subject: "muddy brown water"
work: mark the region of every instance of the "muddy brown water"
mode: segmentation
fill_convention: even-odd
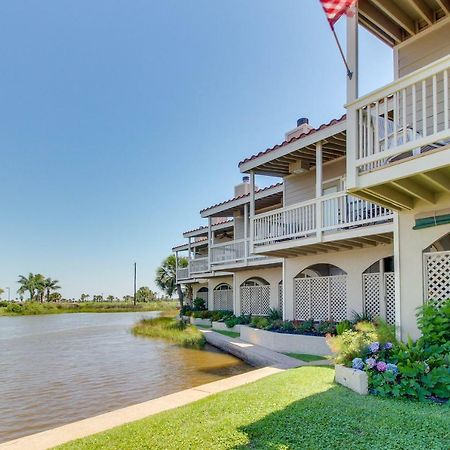
[[[76,314],[6,317],[0,317],[0,443],[9,440],[41,431],[188,388],[249,371],[251,367],[239,360],[212,347],[207,347],[204,351],[181,348],[163,341],[133,336],[130,332],[131,326],[142,317],[151,317],[156,313],[81,313]]]

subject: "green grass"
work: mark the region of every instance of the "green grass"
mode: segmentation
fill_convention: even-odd
[[[218,333],[232,338],[236,338],[240,336],[240,333],[231,331],[224,330],[220,330],[214,329],[214,331]]]
[[[67,302],[61,303],[51,303],[25,302],[22,304],[11,304],[6,307],[0,307],[0,316],[36,315],[47,314],[78,313],[123,312],[165,311],[167,313],[176,313],[177,302],[173,301],[156,301],[149,303],[138,303],[135,307],[132,303],[116,302],[87,302],[71,303]]]
[[[135,335],[157,338],[161,338],[185,347],[203,348],[206,342],[204,335],[196,327],[191,325],[187,325],[183,322],[169,317],[158,317],[160,318],[147,319],[143,319],[134,326],[132,330]]]
[[[416,449],[439,450],[446,449],[450,440],[450,409],[448,405],[426,404],[407,401],[377,398],[372,396],[362,397],[343,387],[333,384],[334,369],[326,367],[304,367],[297,369],[292,369],[235,389],[214,395],[203,400],[64,445],[59,448],[76,450],[117,449],[137,450],[146,449],[182,450],[187,449],[241,450],[245,449],[270,450],[286,450],[290,449],[327,450],[345,449],[356,450]]]
[[[305,354],[297,353],[283,353],[286,355],[291,357],[305,362],[309,362],[321,360],[326,360],[327,358],[322,356],[316,355]]]
[[[197,325],[199,324],[195,325],[197,328],[206,329],[210,329],[213,327],[209,325],[210,326],[206,325]]]

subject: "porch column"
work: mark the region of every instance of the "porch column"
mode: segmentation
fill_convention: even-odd
[[[393,226],[393,247],[394,263],[395,297],[395,315],[396,321],[395,325],[396,329],[396,335],[397,339],[404,339],[407,337],[403,335],[401,325],[402,325],[401,316],[401,281],[400,276],[401,270],[400,259],[400,231],[399,214],[394,212]]]
[[[188,277],[190,277],[191,259],[191,237],[189,237],[188,240],[188,267]]]
[[[212,221],[211,217],[208,217],[208,270],[211,270],[211,257],[212,249],[211,247],[213,243],[212,230]]]
[[[380,297],[380,316],[384,319],[386,319],[386,305],[385,284],[385,279],[384,275],[385,271],[384,258],[381,258],[379,262],[380,285],[379,287]]]
[[[244,255],[245,263],[247,263],[248,256],[249,244],[248,239],[249,241],[248,230],[248,223],[249,219],[248,208],[248,204],[244,204],[244,241],[245,239]]]
[[[352,102],[358,98],[358,81],[359,75],[358,52],[358,8],[354,7],[355,13],[352,17],[347,17],[347,62],[352,74],[351,79],[347,76],[347,104]],[[356,187],[356,159],[358,139],[357,131],[358,129],[357,114],[355,109],[347,107],[347,147],[346,151],[347,159],[347,168],[346,172],[347,180],[347,187],[352,188]]]
[[[322,150],[322,142],[318,142],[316,145],[316,185],[315,189],[316,205],[316,234],[318,241],[322,241],[322,202],[321,204],[322,190],[323,167],[322,165],[323,161]]]
[[[175,258],[176,256],[175,263],[175,270],[176,278],[176,282],[178,285],[178,251],[175,251]]]
[[[253,254],[254,229],[252,221],[255,215],[255,175],[253,171],[251,171],[250,174],[250,254]]]

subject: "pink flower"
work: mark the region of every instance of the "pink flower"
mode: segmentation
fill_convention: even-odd
[[[385,362],[381,361],[376,364],[377,371],[378,370],[380,372],[385,372],[387,368],[387,364]]]

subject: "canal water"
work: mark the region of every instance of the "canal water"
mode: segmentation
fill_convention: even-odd
[[[132,325],[142,317],[152,317],[155,313],[79,313],[69,314],[33,316],[0,317],[0,443],[5,441],[37,432],[188,388],[248,371],[251,367],[231,356],[209,347],[202,351],[177,347],[164,341],[133,336],[130,332]]]

